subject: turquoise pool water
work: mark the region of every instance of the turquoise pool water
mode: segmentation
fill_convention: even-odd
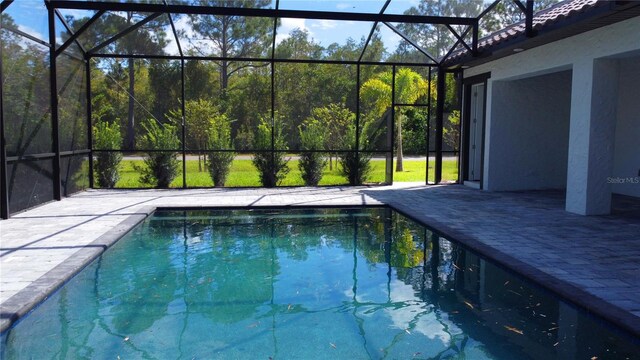
[[[2,336],[2,359],[118,359],[445,359],[614,359],[639,358],[640,348],[638,341],[592,318],[553,295],[492,264],[476,254],[387,208],[342,209],[159,211],[138,226],[10,330]]]

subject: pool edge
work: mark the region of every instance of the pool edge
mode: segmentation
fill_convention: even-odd
[[[389,201],[376,204],[330,205],[291,205],[215,206],[182,206],[150,205],[139,208],[136,212],[90,243],[16,294],[2,303],[0,314],[0,334],[3,334],[24,316],[44,301],[53,293],[146,218],[157,210],[181,210],[275,208],[325,208],[388,207],[435,231],[450,240],[458,242],[514,273],[519,275],[556,294],[561,298],[580,307],[585,311],[619,328],[640,339],[640,322],[635,315],[568,282],[551,275],[536,267],[499,250],[479,240],[427,215],[418,213],[409,206]]]
[[[83,247],[23,289],[3,302],[0,306],[0,335],[2,335],[27,314],[43,302],[52,294],[119,240],[137,225],[143,221],[156,210],[157,206],[143,206],[93,241]]]
[[[11,327],[39,305],[114,244],[135,227],[156,211],[181,209],[180,210],[230,209],[235,210],[245,209],[276,208],[284,209],[289,208],[344,208],[367,207],[385,207],[389,205],[381,204],[351,205],[280,205],[228,206],[175,206],[149,205],[141,207],[135,212],[90,243],[83,247],[23,289],[0,304],[0,336],[4,335]]]
[[[458,242],[494,262],[501,267],[521,276],[554,293],[562,299],[574,304],[594,316],[612,324],[640,340],[640,319],[628,311],[595,295],[590,293],[578,286],[549,274],[538,268],[485,243],[427,215],[416,213],[408,206],[391,202],[386,205],[417,222],[434,230],[449,240]]]

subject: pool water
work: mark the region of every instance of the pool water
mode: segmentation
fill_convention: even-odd
[[[451,242],[387,207],[326,209],[157,211],[2,336],[1,358],[68,359],[354,359],[529,359],[614,359],[639,358],[639,341],[588,315],[546,291],[498,267],[455,242]]]

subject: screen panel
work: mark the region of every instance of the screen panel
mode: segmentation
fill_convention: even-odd
[[[60,151],[66,151],[87,149],[87,132],[86,81],[86,70],[85,63],[71,56],[66,51],[56,59],[56,69],[58,92],[58,119],[59,123]],[[76,47],[73,43],[69,48]]]
[[[69,196],[75,193],[85,190],[89,188],[88,155],[75,155],[73,156],[66,156],[61,158],[61,172],[62,190],[64,196]]]
[[[9,197],[9,207],[10,213],[14,213],[53,200],[53,160],[26,160],[22,161],[9,162],[7,165],[7,177]]]
[[[49,70],[48,47],[5,29],[7,23],[15,24],[13,20],[2,14],[2,56],[3,116],[5,124],[6,150],[8,157],[48,152],[52,152],[51,125],[51,117],[50,108],[51,104],[49,80],[50,74]]]

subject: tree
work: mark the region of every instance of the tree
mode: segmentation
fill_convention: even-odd
[[[350,64],[302,64],[278,63],[276,67],[276,106],[279,113],[287,119],[285,130],[289,134],[291,148],[296,149],[299,144],[298,127],[310,117],[316,117],[316,109],[324,109],[328,107],[339,112],[343,109],[355,109],[357,102],[357,66]],[[281,42],[276,49],[276,58],[287,58],[345,60],[353,61],[359,58],[366,39],[355,40],[349,37],[343,45],[334,43],[325,48],[313,40],[307,31],[296,29],[291,32],[290,36]],[[372,37],[364,57],[365,60],[378,61],[383,57],[384,49],[378,35]],[[362,66],[360,77],[364,78],[377,70],[378,66]],[[333,135],[329,142],[328,146],[335,150],[337,145],[337,138]],[[334,162],[330,159],[330,168],[333,169]]]
[[[338,150],[342,144],[342,141],[345,135],[349,125],[355,123],[355,114],[346,108],[341,104],[329,104],[328,106],[320,108],[314,108],[311,113],[311,116],[306,120],[309,122],[316,122],[320,124],[324,127],[324,147],[328,150]],[[331,171],[333,168],[332,157],[333,157],[332,153],[329,153],[329,166]]]
[[[367,150],[369,145],[368,137],[360,137],[358,144],[356,140],[356,127],[354,123],[350,123],[347,128],[345,133],[341,140],[341,147],[350,150],[339,155],[340,173],[347,178],[349,185],[361,185],[366,182],[371,172],[371,166],[370,161],[373,153],[368,152],[358,152],[361,150]],[[361,131],[366,134],[368,133],[368,123],[364,123]]]
[[[292,148],[295,149],[299,147],[298,128],[309,116],[312,109],[324,105],[322,96],[316,75],[323,71],[318,64],[290,63],[278,63],[275,67],[276,110],[286,121],[284,130]],[[283,58],[319,59],[322,55],[323,48],[311,39],[307,31],[296,29],[291,32],[290,36],[281,42],[276,49],[276,57]]]
[[[184,69],[185,73],[185,100],[192,100],[204,98],[219,98],[219,79],[217,75],[217,66],[214,62],[208,61],[186,61]],[[189,53],[195,55],[194,50],[189,50]]]
[[[323,57],[324,49],[321,45],[317,43],[309,36],[308,30],[296,28],[289,33],[287,38],[281,41],[277,46],[275,52],[276,58],[291,59],[318,59]]]
[[[129,81],[129,76],[126,62],[108,59],[100,62],[99,67],[92,70],[92,119],[94,123],[98,121],[116,122],[120,124],[124,142],[121,146],[129,150],[126,138],[131,134],[129,121],[130,116],[128,103],[131,98],[128,87]],[[149,67],[142,64],[135,66],[134,83],[135,103],[133,119],[146,118],[159,118],[152,111],[152,105],[155,101],[150,84]],[[133,134],[145,133],[141,122],[134,122]]]
[[[302,150],[306,150],[310,152],[305,152],[300,155],[299,166],[303,180],[307,186],[317,186],[322,177],[322,172],[327,162],[322,153],[316,151],[324,149],[325,131],[323,124],[316,119],[310,118],[303,125],[299,127],[299,134],[301,141]]]
[[[26,154],[42,153],[51,151],[50,98],[48,83],[48,49],[47,49],[8,30],[19,28],[10,15],[3,13],[1,17],[3,29],[0,33],[2,43],[3,89],[3,106],[2,110],[5,123],[5,138],[3,142],[8,156],[20,156]],[[16,173],[12,173],[9,185],[11,189]],[[13,164],[15,170],[18,162]]]
[[[148,53],[163,54],[167,41],[163,22],[153,20],[149,22],[135,31],[109,45],[101,51],[127,54],[142,53]],[[84,41],[91,46],[88,50],[107,40],[124,29],[134,25],[149,15],[132,12],[125,12],[119,13],[109,12],[102,16],[87,30],[83,36]],[[136,79],[135,59],[131,58],[126,60],[127,66],[128,88],[127,92],[128,100],[126,134],[124,147],[128,149],[135,149],[135,143],[136,124],[135,117],[136,91],[135,79]],[[78,19],[68,16],[67,20],[73,28],[77,28],[90,19],[88,17]],[[63,39],[71,35],[65,32]]]
[[[211,124],[207,133],[207,150],[229,150],[233,149],[231,138],[231,126],[225,114],[218,114],[211,119]],[[235,155],[232,151],[216,151],[207,153],[206,165],[215,188],[224,186],[232,163]]]
[[[180,142],[176,133],[176,127],[169,124],[159,125],[155,119],[149,119],[142,125],[146,132],[141,138],[142,146],[146,149],[154,151],[146,153],[144,157],[144,162],[146,166],[142,168],[134,166],[135,170],[141,174],[140,182],[144,184],[154,185],[160,188],[168,188],[178,173],[179,162],[176,157],[177,153],[175,150],[179,148]]]
[[[371,115],[381,118],[391,104],[392,86],[393,76],[392,72],[384,72],[364,83],[361,90],[363,101],[373,109]],[[414,104],[419,98],[429,94],[428,83],[423,79],[421,75],[408,68],[401,68],[396,71],[395,82],[395,102],[402,104]],[[402,125],[405,115],[400,109],[396,121],[397,132],[397,153],[396,172],[403,171],[402,129]]]
[[[154,59],[147,64],[148,74],[148,89],[152,96],[152,104],[149,109],[155,118],[163,122],[170,119],[166,118],[169,112],[173,109],[180,107],[181,101],[181,72],[180,61],[159,59]]]
[[[459,132],[460,124],[460,110],[453,110],[448,117],[448,121],[443,130],[443,137],[445,142],[453,148],[451,149],[457,150],[459,149],[460,131]]]
[[[118,152],[108,152],[99,152],[95,155],[96,161],[94,166],[97,177],[98,186],[105,188],[114,188],[119,179],[118,167],[122,159],[122,153]],[[92,129],[94,136],[94,143],[95,149],[104,150],[110,150],[117,149],[122,143],[122,136],[120,130],[120,126],[116,123],[98,122]]]
[[[504,28],[509,25],[524,21],[526,15],[511,1],[501,1],[488,13],[480,20],[480,35],[485,36]],[[545,9],[560,1],[561,0],[536,0],[534,3],[534,13],[543,9]]]
[[[0,34],[3,73],[2,80],[3,93],[2,110],[6,137],[0,141],[8,156],[21,156],[27,154],[51,152],[51,127],[48,58],[49,49],[14,33],[8,29],[17,29],[18,27],[9,14],[3,12],[0,16],[2,22]],[[7,179],[8,191],[12,199],[29,199],[30,204],[40,203],[39,196],[51,191],[43,187],[34,187],[34,171],[50,171],[35,162],[15,161],[7,165]],[[29,205],[16,202],[10,210],[17,211]]]
[[[288,161],[285,157],[285,153],[281,151],[274,152],[260,151],[254,154],[252,162],[254,166],[258,169],[260,180],[263,186],[268,187],[274,187],[280,184],[289,172]],[[268,150],[272,149],[272,138],[273,140],[273,148],[277,150],[289,150],[282,129],[282,118],[276,113],[273,122],[269,116],[263,116],[258,127],[254,140],[254,149],[259,150]]]
[[[187,133],[186,142],[189,149],[197,151],[198,157],[199,171],[202,171],[202,162],[201,160],[202,150],[230,150],[234,148],[231,142],[231,122],[226,115],[220,113],[218,107],[213,104],[210,100],[204,99],[186,101],[185,107],[185,121],[187,129]],[[205,163],[215,187],[219,187],[224,186],[230,167],[234,157],[234,153],[229,151],[207,152]],[[180,109],[174,109],[167,115],[177,125],[181,124],[182,117],[182,113]]]
[[[431,55],[436,58],[444,56],[455,43],[456,39],[449,29],[442,25],[426,24],[400,24],[399,29],[410,38],[416,42]],[[465,17],[477,17],[487,5],[484,0],[420,0],[419,4],[405,11],[406,15],[423,15]],[[498,4],[480,20],[480,35],[484,36],[510,25],[524,20],[524,13],[510,0],[503,0]],[[401,42],[395,52],[395,56],[406,59],[419,60],[425,59],[407,42]],[[534,5],[534,12],[547,8],[561,0],[535,0]],[[455,25],[451,26],[460,36],[466,30],[466,26]]]
[[[227,92],[227,98],[224,106],[220,107],[229,118],[235,120],[231,123],[232,131],[236,150],[246,150],[250,149],[253,142],[253,135],[260,121],[260,115],[271,111],[271,73],[269,67],[256,67],[239,73],[230,79],[230,86]]]
[[[427,148],[426,132],[428,125],[428,118],[429,112],[427,107],[407,107],[403,109],[403,114],[405,117],[403,124],[402,134],[403,138],[403,150],[404,154],[424,155]]]
[[[128,36],[124,38],[120,50],[124,50],[126,54],[134,54],[137,49],[146,53],[163,53],[163,49],[166,44],[165,39],[165,34],[160,26],[153,24],[146,28],[144,26],[134,33],[135,36]],[[135,63],[133,58],[128,58],[127,63],[129,86],[128,118],[127,125],[127,129],[126,148],[135,149],[135,120],[134,116],[135,96],[135,71],[134,67]],[[127,26],[131,26],[142,19],[137,17],[134,12],[126,12],[126,22]]]
[[[413,40],[433,57],[438,58],[444,56],[454,44],[456,39],[449,29],[443,25],[427,24],[408,24],[404,23],[399,25],[399,29],[406,35]],[[420,0],[417,7],[414,6],[404,12],[405,15],[418,15],[441,16],[464,17],[477,17],[481,12],[483,5],[483,0]],[[396,52],[403,53],[417,53],[409,43],[402,42]],[[463,32],[465,28],[458,26],[451,26],[459,35]]]
[[[197,37],[190,40],[206,40],[212,42],[210,47],[199,46],[200,51],[209,51],[201,55],[213,55],[225,58],[244,57],[257,57],[263,54],[269,48],[273,26],[273,20],[268,18],[210,15],[205,16],[197,15],[189,15],[189,22]],[[243,8],[264,8],[270,6],[271,0],[228,0],[224,1],[210,0],[199,0],[199,4],[205,6],[217,6]],[[223,92],[223,97],[225,91],[228,87],[230,76],[242,69],[253,65],[249,63],[240,63],[227,60],[223,60],[218,63],[220,70],[220,87]],[[200,41],[199,45],[204,44]]]
[[[227,124],[221,124],[219,110],[210,100],[202,99],[185,101],[185,125],[187,130],[186,137],[186,149],[198,153],[198,159],[199,171],[202,171],[202,150],[208,149],[208,145],[210,129],[216,126],[229,126],[227,117],[223,118]],[[182,125],[182,113],[181,109],[172,109],[167,115],[174,125],[178,127]]]

